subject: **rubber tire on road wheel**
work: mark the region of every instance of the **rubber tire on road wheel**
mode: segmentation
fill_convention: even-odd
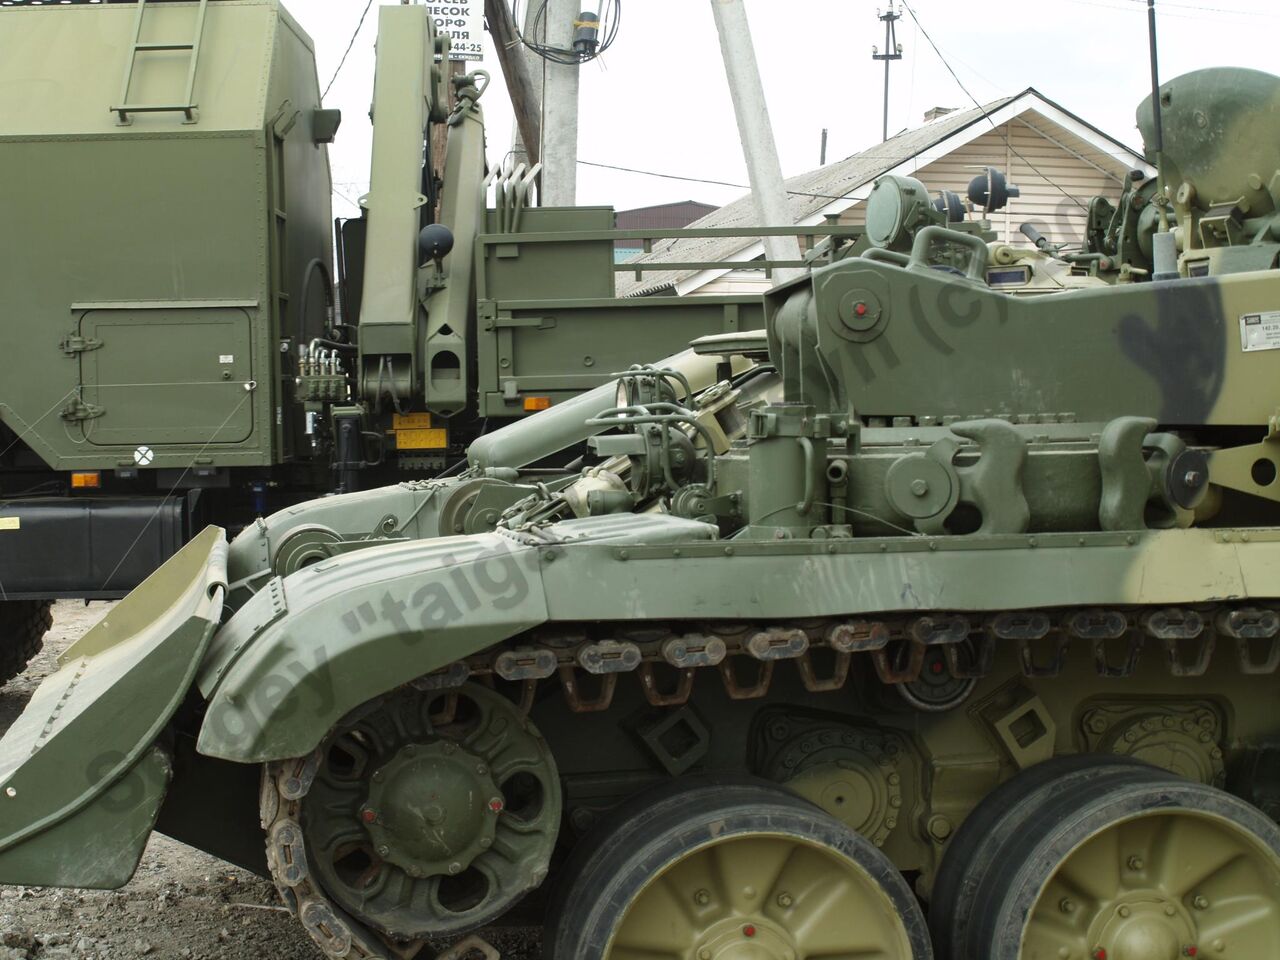
[[[6,683],[22,673],[28,663],[42,648],[44,636],[52,626],[52,602],[43,600],[17,600],[0,602],[0,684]]]
[[[659,790],[648,807],[644,795],[609,814],[610,827],[592,832],[583,844],[586,849],[571,859],[565,885],[556,894],[544,937],[544,955],[552,959],[601,960],[628,909],[647,888],[651,879],[712,838],[729,840],[756,835],[789,836],[829,848],[857,863],[892,907],[906,936],[911,960],[932,960],[932,951],[922,911],[909,885],[891,861],[867,840],[807,801],[775,785],[750,783],[732,777],[728,782],[673,785]]]
[[[1017,834],[1023,823],[1041,804],[1071,784],[1137,771],[1159,776],[1163,771],[1137,760],[1112,754],[1076,754],[1052,758],[1021,771],[989,793],[968,816],[947,846],[929,898],[929,921],[937,960],[963,960],[962,946],[972,917],[973,897],[977,886],[992,866],[1003,838]]]
[[[1134,817],[1161,815],[1214,815],[1249,831],[1269,852],[1273,863],[1280,864],[1280,828],[1260,811],[1225,791],[1181,778],[1157,778],[1136,771],[1130,775],[1074,783],[1040,805],[1017,833],[1006,837],[996,861],[976,893],[965,956],[994,960],[1022,960],[1022,935],[1045,886],[1061,864],[1086,841],[1108,827]],[[1280,955],[1280,941],[1266,955],[1248,954],[1251,960],[1273,960]],[[1279,866],[1268,890],[1280,889]]]

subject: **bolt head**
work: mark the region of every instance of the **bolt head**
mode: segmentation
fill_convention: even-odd
[[[1062,898],[1059,903],[1059,908],[1062,913],[1069,914],[1073,912],[1076,908],[1074,902],[1069,898]]]
[[[462,865],[458,862],[451,862],[448,867],[448,871],[450,875],[458,875],[462,870]]]
[[[1136,872],[1143,870],[1145,866],[1144,860],[1139,856],[1134,856],[1128,857],[1127,865],[1129,870]]]
[[[1127,918],[1131,916],[1131,907],[1121,905],[1118,909],[1118,915],[1123,918]]]
[[[389,855],[390,851],[389,847],[386,845],[380,845],[378,848],[378,852],[380,856],[385,857]]]
[[[922,497],[928,493],[929,487],[927,481],[922,478],[916,478],[911,482],[910,487],[912,494],[918,497]]]
[[[783,893],[778,896],[777,900],[778,906],[779,906],[785,909],[789,908],[793,905],[794,901],[791,895],[787,893]]]
[[[1198,910],[1204,910],[1208,908],[1210,904],[1206,897],[1202,895],[1198,895],[1193,898],[1192,903],[1193,907]]]
[[[694,893],[694,902],[699,905],[705,906],[709,903],[711,898],[708,890],[700,889]]]

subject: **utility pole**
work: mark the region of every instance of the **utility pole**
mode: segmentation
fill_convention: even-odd
[[[885,23],[885,53],[880,53],[878,48],[873,46],[873,60],[884,61],[885,68],[884,89],[883,127],[882,140],[888,140],[889,86],[891,61],[902,59],[902,45],[896,41],[896,21],[901,18],[901,14],[895,11],[891,0],[887,12],[877,11],[878,19]]]
[[[448,126],[444,124],[435,124],[431,131],[431,156],[434,177],[443,180],[448,139]],[[456,90],[452,82],[453,78],[462,76],[466,71],[466,63],[461,60],[451,59],[440,66],[446,73],[446,87],[447,109],[451,112],[457,101]],[[432,219],[439,221],[439,198],[437,198],[437,205]]]
[[[792,223],[778,156],[744,6],[742,0],[711,0],[722,51],[722,55],[758,216],[761,226],[786,226]],[[796,236],[762,237],[766,257],[771,260],[800,260],[800,248]],[[785,268],[774,272],[779,282],[799,274],[801,270]]]
[[[541,189],[542,203],[547,206],[573,206],[576,202],[579,90],[579,63],[556,63],[549,60],[545,64],[545,82],[543,96],[542,156],[543,168]],[[546,46],[562,50],[572,50],[581,0],[545,0]]]
[[[531,166],[537,163],[540,155],[541,131],[541,70],[534,65],[532,55],[523,47],[508,0],[484,0],[485,17],[494,40],[509,96],[513,106],[517,136],[516,153],[524,153],[518,160]]]

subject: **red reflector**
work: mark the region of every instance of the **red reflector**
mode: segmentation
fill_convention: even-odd
[[[743,927],[743,932],[744,936],[751,938],[755,936],[757,931],[754,925],[749,924]]]

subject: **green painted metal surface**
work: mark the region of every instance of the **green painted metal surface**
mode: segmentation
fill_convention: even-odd
[[[26,226],[0,240],[5,336],[24,347],[0,358],[0,419],[54,470],[109,469],[132,462],[138,445],[151,447],[150,468],[188,467],[198,455],[209,465],[269,465],[293,454],[301,415],[282,415],[293,404],[281,366],[280,340],[320,334],[324,315],[297,316],[307,261],[331,255],[328,154],[311,139],[319,101],[311,40],[274,0],[208,4],[200,41],[194,91],[199,110],[190,124],[181,113],[137,113],[124,125],[111,111],[133,43],[136,4],[79,5],[62,9],[6,8],[0,45],[0,175],[9,186],[10,216]],[[141,51],[134,66],[130,98],[141,104],[181,99],[188,56]],[[147,4],[142,30],[146,42],[189,40],[199,4]]]
[[[91,887],[119,887],[133,874],[173,772],[160,735],[186,696],[220,616],[225,585],[226,544],[221,529],[210,527],[168,562],[61,656],[59,670],[47,679],[0,742],[0,797],[0,868],[12,881],[40,886],[72,882]]]

